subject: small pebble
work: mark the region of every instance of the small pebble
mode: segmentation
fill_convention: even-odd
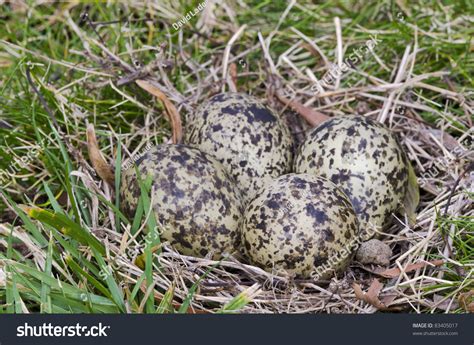
[[[390,258],[392,255],[392,250],[388,245],[377,239],[372,239],[368,241],[363,243],[362,243],[356,254],[356,260],[364,264],[374,264],[386,266],[390,263]]]

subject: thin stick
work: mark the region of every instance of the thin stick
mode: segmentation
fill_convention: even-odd
[[[336,49],[337,65],[340,72],[342,67],[343,61],[343,49],[342,36],[341,23],[339,17],[335,17],[334,22],[336,29],[337,48]],[[339,89],[340,81],[341,73],[340,73],[336,73],[335,89]]]
[[[409,44],[405,50],[405,52],[401,61],[399,67],[397,74],[395,78],[394,83],[398,83],[402,81],[408,59],[409,53],[411,48]],[[384,123],[386,119],[396,93],[394,89],[390,94],[388,98],[384,104],[382,109],[379,115],[378,120],[379,122]]]
[[[235,86],[230,82],[229,82],[227,73],[228,69],[228,65],[230,53],[231,48],[234,43],[241,35],[247,26],[247,24],[244,24],[236,31],[227,44],[224,53],[223,62],[222,79],[227,82],[232,91],[236,92]],[[222,92],[225,92],[225,84],[223,84],[222,87]]]
[[[55,126],[58,133],[61,133],[59,123],[58,123],[53,111],[52,110],[47,103],[43,96],[37,88],[33,81],[31,77],[30,69],[27,65],[26,70],[26,75],[28,82],[39,99],[41,104],[48,114],[53,122]]]

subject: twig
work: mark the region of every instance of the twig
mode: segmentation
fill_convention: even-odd
[[[31,77],[31,73],[28,65],[26,69],[26,74],[27,80],[30,85],[35,93],[38,97],[43,107],[46,111],[51,119],[58,134],[62,134],[63,133],[55,116],[54,113],[48,104],[39,90],[34,83]],[[81,163],[86,170],[90,170],[90,167],[88,167],[82,154],[81,151],[77,150],[71,143],[67,135],[62,135],[65,144],[69,152],[73,155],[76,160]]]
[[[247,26],[246,24],[243,24],[231,38],[227,44],[224,53],[223,61],[222,78],[225,81],[227,81],[228,76],[227,74],[230,51],[234,43],[241,35],[244,31]],[[223,84],[222,88],[222,92],[226,91],[225,90],[225,86]]]
[[[405,50],[405,52],[401,61],[399,67],[397,74],[395,78],[394,83],[398,83],[402,81],[408,61],[409,53],[411,49],[410,45],[408,45]],[[396,93],[394,89],[390,94],[388,98],[385,102],[381,111],[378,118],[379,122],[384,123],[388,115],[388,111],[389,111]]]
[[[104,45],[105,45],[105,43],[102,37],[98,32],[96,29],[95,25],[94,25],[89,17],[89,13],[86,11],[81,14],[81,20],[85,20],[94,32],[98,38],[100,42]]]
[[[335,17],[334,20],[336,31],[337,45],[336,54],[337,60],[337,64],[339,71],[342,67],[343,61],[343,46],[342,42],[341,23],[339,17]],[[341,73],[336,73],[335,89],[339,89]]]
[[[48,114],[53,122],[55,126],[58,133],[61,133],[60,127],[54,114],[54,113],[49,106],[43,96],[37,88],[32,79],[29,66],[27,66],[26,69],[26,75],[28,82],[39,99],[41,104]]]
[[[299,113],[312,127],[316,126],[330,118],[328,116],[320,112],[305,106],[295,100],[290,100],[285,97],[279,92],[277,91],[275,94],[280,102],[290,107],[295,111]]]

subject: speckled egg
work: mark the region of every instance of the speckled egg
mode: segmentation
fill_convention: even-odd
[[[235,179],[242,192],[245,201],[250,201],[259,189],[274,178],[291,171],[293,154],[293,147],[291,134],[280,118],[272,111],[255,98],[241,93],[222,93],[212,97],[187,119],[185,129],[185,143],[194,146],[218,159]]]
[[[406,193],[408,177],[408,161],[401,146],[391,131],[381,124],[361,116],[345,116],[328,120],[312,130],[301,146],[295,158],[294,171],[301,173],[311,173],[328,178],[342,189],[350,199],[358,216],[361,230],[367,238],[372,237],[376,230],[381,230],[388,222],[393,213],[397,210]]]
[[[346,267],[353,255],[353,248],[356,243],[358,234],[358,223],[356,214],[347,196],[329,180],[310,174],[290,174],[279,177],[264,187],[256,198],[250,202],[245,211],[242,233],[242,241],[245,252],[251,263],[259,266],[268,271],[284,272],[302,277],[312,277],[316,279],[326,279],[336,273],[340,272]]]
[[[220,258],[223,253],[230,253],[237,249],[240,243],[240,225],[242,220],[243,208],[240,195],[233,179],[225,170],[222,165],[213,158],[197,149],[182,145],[161,145],[151,149],[140,159],[136,163],[142,181],[151,176],[151,200],[155,217],[158,223],[162,241],[167,241],[182,254],[200,257],[206,256],[210,252],[214,259]],[[141,194],[136,172],[135,165],[123,172],[121,188],[122,207],[130,216],[134,215]]]

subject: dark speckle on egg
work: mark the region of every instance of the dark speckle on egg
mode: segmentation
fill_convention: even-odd
[[[357,242],[359,231],[357,217],[346,195],[330,181],[324,178],[308,174],[288,174],[278,178],[263,188],[255,199],[251,201],[246,210],[242,230],[242,240],[245,253],[251,262],[269,271],[282,271],[302,277],[314,277],[313,273],[317,273],[317,279],[326,279],[332,275],[341,271],[346,268],[352,256],[353,248]]]
[[[183,254],[200,257],[212,253],[213,259],[218,259],[225,253],[231,253],[238,249],[240,242],[240,227],[242,219],[243,209],[242,198],[233,178],[228,174],[220,163],[210,156],[196,149],[183,145],[161,145],[151,149],[143,158],[137,168],[143,182],[149,175],[152,181],[151,190],[151,200],[155,217],[158,223],[162,242],[167,241],[177,250]],[[122,173],[121,194],[121,207],[130,217],[134,216],[141,193],[134,165]]]
[[[311,130],[296,154],[294,165],[294,171],[298,173],[309,173],[327,178],[340,187],[350,199],[358,215],[361,229],[369,235],[389,223],[389,218],[397,209],[406,192],[408,177],[408,160],[400,144],[390,130],[381,124],[361,116],[346,116],[331,119]]]
[[[241,93],[223,93],[212,97],[186,119],[185,134],[185,143],[213,156],[224,165],[227,170],[235,179],[242,192],[245,201],[249,201],[256,195],[258,190],[274,178],[290,172],[292,167],[293,151],[292,138],[288,129],[278,115],[255,98]]]

